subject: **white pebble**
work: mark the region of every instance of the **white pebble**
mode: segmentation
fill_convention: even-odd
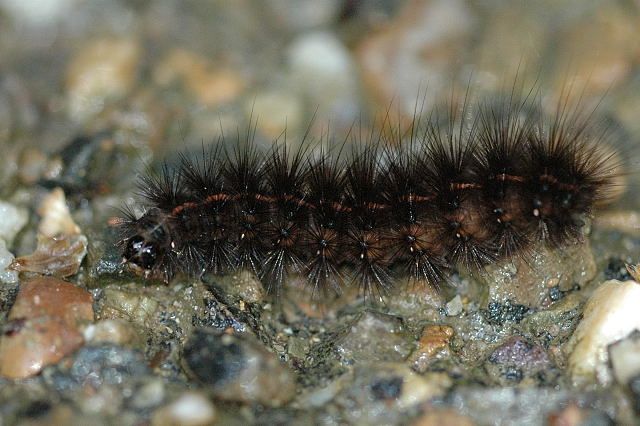
[[[10,245],[17,234],[24,226],[28,220],[28,214],[26,210],[4,201],[0,201],[0,226],[0,239],[2,239]]]
[[[329,32],[314,32],[306,34],[295,40],[288,50],[289,76],[292,87],[296,87],[300,92],[310,97],[313,102],[318,102],[320,110],[327,109],[331,113],[350,121],[357,116],[357,78],[355,72],[356,68],[349,51],[335,35]]]
[[[153,425],[175,425],[190,426],[209,425],[213,423],[216,416],[215,407],[206,397],[199,393],[193,392],[189,392],[182,395],[176,400],[169,405],[157,411],[153,417]]]
[[[609,345],[627,336],[636,329],[640,329],[640,284],[634,281],[621,282],[616,280],[611,280],[602,284],[594,291],[585,308],[583,317],[567,346],[570,353],[568,363],[570,372],[575,383],[582,383],[596,380],[605,385],[612,381],[611,371],[608,367],[608,353],[607,349]]]

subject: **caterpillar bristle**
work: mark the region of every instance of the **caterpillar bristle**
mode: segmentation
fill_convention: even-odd
[[[146,213],[137,218],[132,209],[124,209],[120,222],[124,259],[145,271],[170,279],[176,272],[223,274],[241,268],[253,270],[271,293],[280,294],[289,274],[304,275],[314,295],[339,290],[346,284],[357,285],[364,296],[384,296],[402,275],[411,283],[440,287],[457,266],[480,272],[487,265],[503,259],[520,258],[527,262],[537,241],[555,247],[580,241],[585,218],[607,199],[621,169],[616,151],[603,145],[607,134],[591,124],[591,116],[560,102],[555,115],[547,122],[531,93],[519,98],[515,86],[510,96],[472,104],[467,92],[459,110],[452,106],[443,117],[436,111],[426,119],[417,112],[407,129],[390,124],[388,111],[381,130],[357,128],[338,146],[315,145],[308,140],[309,128],[297,148],[287,140],[286,133],[265,154],[255,142],[255,127],[250,127],[245,137],[238,136],[233,147],[227,149],[224,139],[197,158],[182,156],[175,172],[165,166],[159,174],[150,174],[141,179],[142,196],[146,201]]]

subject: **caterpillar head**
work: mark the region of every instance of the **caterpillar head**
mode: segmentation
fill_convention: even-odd
[[[171,248],[171,241],[167,227],[164,219],[155,212],[151,211],[135,221],[133,235],[125,239],[123,243],[124,247],[123,254],[124,261],[141,269],[147,273],[155,269],[160,265],[162,260]]]
[[[145,239],[142,235],[135,235],[127,240],[123,255],[125,261],[133,264],[143,269],[148,270],[153,269],[157,262],[160,250],[158,245],[156,242]]]

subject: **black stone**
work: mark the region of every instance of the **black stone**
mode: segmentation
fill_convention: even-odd
[[[374,397],[378,400],[385,400],[394,399],[398,398],[401,394],[402,390],[403,381],[402,377],[392,377],[379,380],[371,385],[371,392]]]
[[[246,363],[245,355],[242,347],[238,341],[224,339],[225,334],[213,329],[201,328],[195,330],[184,349],[184,359],[191,374],[201,382],[211,385],[223,385],[235,379],[245,367]]]

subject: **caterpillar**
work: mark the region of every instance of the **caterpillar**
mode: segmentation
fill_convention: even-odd
[[[537,243],[558,247],[581,240],[586,217],[609,199],[621,169],[616,152],[604,144],[607,132],[591,124],[593,115],[562,100],[551,117],[537,112],[532,95],[521,98],[512,95],[506,98],[471,102],[466,96],[459,111],[452,102],[443,115],[437,110],[425,118],[417,112],[406,130],[386,122],[378,132],[369,132],[364,136],[355,131],[338,146],[309,142],[307,133],[297,148],[278,140],[265,152],[255,145],[255,126],[231,141],[224,137],[198,159],[182,154],[177,167],[142,177],[140,183],[145,212],[139,217],[126,207],[118,222],[124,261],[144,274],[170,280],[178,271],[198,276],[206,273],[223,274],[243,267],[254,271],[271,293],[279,293],[289,273],[302,274],[314,291],[332,289],[338,292],[344,284],[356,283],[365,294],[389,290],[397,276],[406,276],[412,282],[440,286],[457,266],[476,271],[491,263],[518,256],[527,258]]]

